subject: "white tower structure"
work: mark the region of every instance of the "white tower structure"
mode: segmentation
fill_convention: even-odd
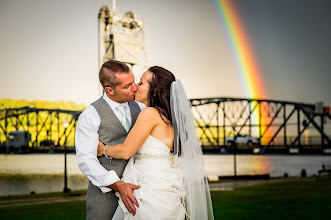
[[[113,7],[111,11],[107,6],[101,7],[98,14],[99,26],[98,24],[99,40],[99,69],[103,63],[109,60],[115,59],[123,62],[129,64],[136,78],[147,68],[147,52],[145,44],[145,23],[142,18],[130,11],[125,13],[122,15],[117,9],[115,0],[113,0]],[[104,92],[100,84],[100,95]]]

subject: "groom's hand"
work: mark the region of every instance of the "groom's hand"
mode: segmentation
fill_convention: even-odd
[[[139,205],[137,201],[133,195],[133,191],[136,189],[141,188],[139,187],[141,186],[128,183],[125,183],[121,181],[118,181],[108,187],[110,188],[118,192],[120,192],[119,193],[124,204],[129,212],[133,215],[137,214],[136,213],[136,209],[134,205],[137,205],[135,206],[139,207]]]

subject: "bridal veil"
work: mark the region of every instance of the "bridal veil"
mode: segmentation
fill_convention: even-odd
[[[204,164],[202,150],[197,137],[189,101],[184,90],[182,83],[177,79],[176,81],[172,82],[171,87],[170,99],[172,119],[175,134],[174,143],[174,153],[176,157],[180,157],[184,180],[184,184],[186,195],[185,203],[188,219],[195,220],[205,220],[214,219],[211,199],[209,187]]]

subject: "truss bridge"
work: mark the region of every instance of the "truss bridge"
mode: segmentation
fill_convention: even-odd
[[[58,109],[49,109],[24,107],[22,108],[7,108],[0,110],[0,142],[2,147],[1,151],[12,152],[33,151],[44,150],[52,152],[55,150],[61,150],[65,144],[74,148],[74,135],[77,122],[80,111],[73,111]]]
[[[191,99],[192,110],[195,120],[198,136],[203,147],[216,149],[226,153],[234,151],[234,146],[243,152],[254,153],[262,153],[275,152],[283,153],[292,151],[293,152],[322,153],[331,147],[330,134],[330,107],[325,107],[322,103],[312,104],[274,100],[235,98],[221,97],[219,98],[213,98]]]
[[[273,100],[219,97],[213,98],[190,99],[192,112],[195,122],[197,134],[203,149],[224,153],[231,153],[235,150],[245,153],[257,153],[261,154],[272,153],[326,153],[330,151],[331,147],[330,135],[331,131],[331,122],[330,108],[320,104],[310,104]],[[5,152],[43,151],[50,152],[62,151],[64,145],[74,151],[74,137],[77,121],[81,111],[72,111],[60,109],[48,109],[24,107],[22,108],[6,108],[0,110],[0,151]]]

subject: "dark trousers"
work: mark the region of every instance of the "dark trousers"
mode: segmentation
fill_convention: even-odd
[[[113,216],[118,205],[118,198],[119,197],[115,196],[115,192],[113,191],[106,193],[102,193],[102,191],[97,187],[90,182],[89,183],[87,191],[86,210],[87,211],[86,220],[111,220]]]

